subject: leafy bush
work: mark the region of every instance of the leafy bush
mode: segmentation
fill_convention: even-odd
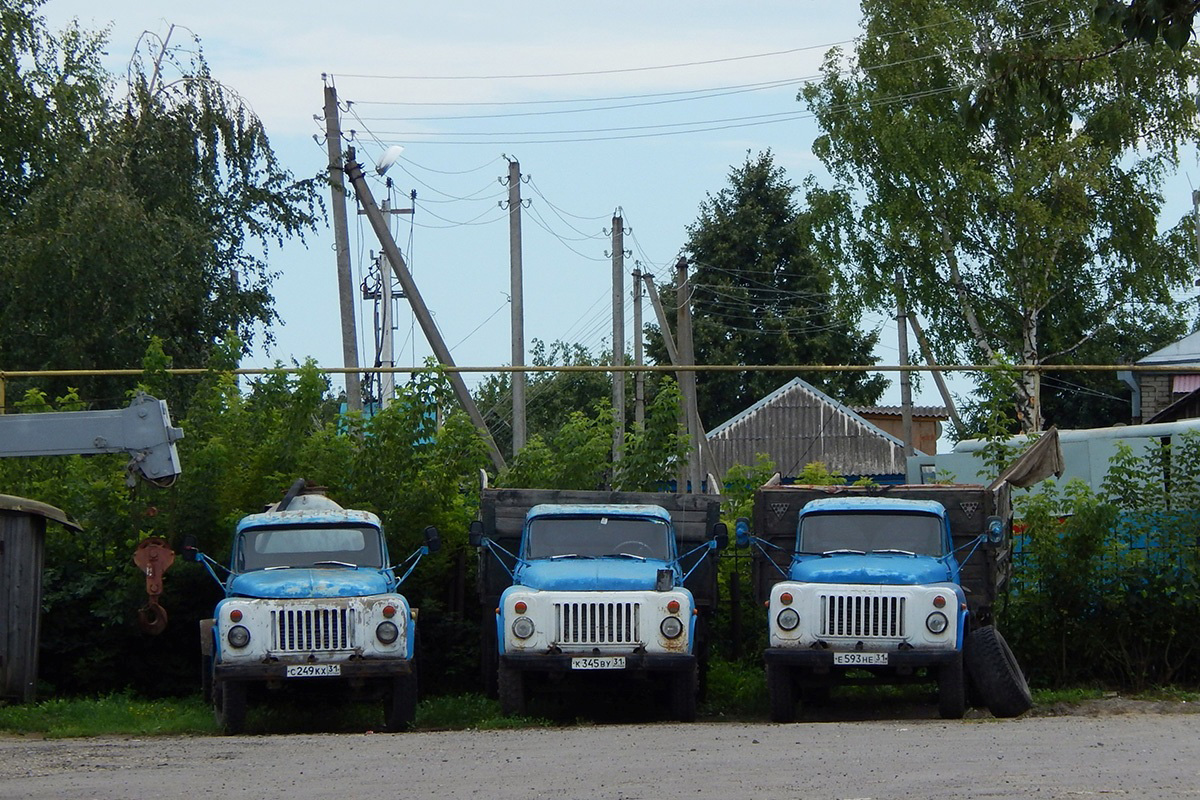
[[[1173,445],[1157,445],[1140,454],[1122,445],[1099,492],[1093,492],[1082,482],[1072,481],[1061,487],[1050,481],[1041,494],[1019,498],[1018,510],[1024,526],[1017,540],[1019,562],[1004,619],[1009,638],[1031,678],[1041,685],[1058,686],[1095,682],[1138,691],[1175,682],[1195,685],[1200,679],[1200,669],[1194,657],[1200,637],[1200,540],[1200,498],[1196,495],[1200,470],[1200,437],[1190,433],[1179,437]]]

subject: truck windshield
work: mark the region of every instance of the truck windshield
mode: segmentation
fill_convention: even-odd
[[[240,533],[236,551],[239,571],[247,571],[278,567],[306,567],[333,562],[365,567],[378,568],[383,567],[382,531],[370,526],[312,524],[288,526],[268,526],[246,529]]]
[[[939,557],[943,555],[942,521],[938,516],[931,514],[891,512],[862,512],[839,511],[826,513],[815,513],[802,516],[798,536],[798,551],[818,554],[840,550],[861,551],[865,553],[876,551],[899,551]]]
[[[670,560],[672,556],[672,534],[670,526],[662,519],[611,516],[590,517],[557,517],[535,518],[529,524],[526,540],[526,559],[541,559],[568,556],[582,557],[629,556],[660,560]]]

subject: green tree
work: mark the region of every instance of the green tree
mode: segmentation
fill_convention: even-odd
[[[1095,17],[1100,22],[1120,27],[1126,38],[1119,46],[1138,40],[1151,45],[1161,39],[1170,49],[1181,50],[1193,38],[1195,17],[1200,8],[1200,0],[1097,0],[1095,7]]]
[[[690,276],[695,363],[748,365],[873,363],[872,351],[877,335],[858,331],[852,311],[836,297],[830,267],[813,259],[805,216],[794,200],[796,188],[766,150],[730,171],[728,186],[703,201],[697,221],[688,227],[687,254],[693,270]],[[797,373],[757,372],[701,372],[696,375],[700,418],[707,427],[718,425],[794,377],[800,376],[850,405],[876,403],[885,385],[885,379],[861,372]],[[652,335],[647,340],[647,353],[660,363],[669,363],[662,338]]]
[[[1119,329],[1134,334],[1144,353],[1179,333],[1185,311],[1171,293],[1191,285],[1188,221],[1160,234],[1163,179],[1178,164],[1179,148],[1197,135],[1196,101],[1190,89],[1200,69],[1194,49],[1124,48],[1103,59],[1088,58],[1121,35],[1110,26],[1075,27],[1090,9],[1090,0],[1045,4],[963,0],[869,0],[863,3],[865,32],[851,57],[836,51],[827,56],[822,79],[801,92],[823,130],[813,149],[835,178],[834,188],[808,187],[822,251],[855,268],[844,275],[865,302],[878,308],[894,308],[898,276],[908,307],[933,321],[928,330],[938,360],[1022,364],[1064,364],[1104,353],[1089,347]],[[1024,371],[1011,389],[1023,430],[1041,429],[1036,374]],[[1012,66],[1037,62],[1040,73],[1012,72]]]
[[[590,416],[600,404],[611,403],[612,385],[610,374],[602,371],[542,371],[526,374],[526,423],[528,440],[540,435],[544,440],[552,437],[575,411]],[[512,452],[512,388],[511,375],[504,373],[487,377],[475,392],[476,401],[500,450],[505,453]],[[558,341],[548,344],[536,338],[532,340],[529,365],[539,367],[567,366],[572,367],[606,366],[609,362],[607,354],[594,355],[582,344]]]
[[[113,81],[97,65],[104,37],[70,31],[56,38],[46,31],[36,3],[0,1],[5,24],[0,69],[0,90],[21,113],[6,113],[0,138],[5,214],[0,223],[0,352],[6,369],[127,368],[138,364],[147,342],[156,335],[166,342],[177,367],[201,367],[230,330],[246,345],[276,319],[270,287],[274,276],[266,261],[268,247],[312,228],[318,212],[315,180],[294,180],[276,159],[262,125],[236,93],[212,78],[196,40],[183,45],[145,35],[131,63],[124,99],[117,101],[108,90]],[[119,381],[86,378],[78,384],[85,399],[120,399]]]

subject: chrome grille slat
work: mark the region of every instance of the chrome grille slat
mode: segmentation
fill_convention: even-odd
[[[905,636],[905,614],[906,598],[902,596],[852,593],[824,593],[819,595],[820,609],[820,635],[830,637],[851,637],[864,639],[879,638],[899,638]]]
[[[555,625],[554,632],[555,644],[593,644],[635,644],[640,642],[639,603],[633,602],[569,602],[555,604]]]
[[[271,611],[274,650],[285,652],[300,652],[349,650],[354,648],[352,618],[349,608],[285,608]]]

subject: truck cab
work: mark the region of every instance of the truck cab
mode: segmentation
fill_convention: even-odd
[[[213,702],[218,721],[228,733],[238,732],[244,728],[248,693],[252,690],[289,688],[354,689],[354,693],[383,697],[386,730],[403,730],[414,724],[417,695],[415,642],[417,613],[398,589],[420,557],[440,547],[436,529],[426,529],[426,543],[400,565],[391,565],[381,520],[370,512],[346,509],[319,492],[297,493],[269,510],[244,517],[237,525],[224,581],[212,570],[216,563],[193,548],[184,548],[192,560],[203,562],[226,593],[209,620],[201,621],[202,679],[206,697]]]
[[[527,508],[516,553],[512,553],[511,584],[503,589],[495,606],[495,638],[498,693],[505,713],[524,713],[530,695],[557,679],[586,680],[583,673],[645,677],[663,684],[673,717],[687,721],[695,718],[699,672],[700,608],[692,591],[685,585],[691,571],[685,570],[674,522],[666,508],[649,503],[540,503]],[[473,543],[492,550],[500,564],[505,564],[499,545],[485,536],[481,522],[472,532]],[[683,555],[712,550],[724,544],[717,530],[714,536]]]

